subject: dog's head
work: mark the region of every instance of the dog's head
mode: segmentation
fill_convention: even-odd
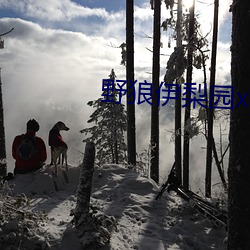
[[[70,129],[61,121],[57,122],[54,126],[54,128],[58,129],[59,131],[64,130],[64,131],[68,131]]]

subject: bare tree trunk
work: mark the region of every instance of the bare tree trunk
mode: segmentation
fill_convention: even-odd
[[[214,155],[215,162],[220,176],[223,186],[226,192],[227,190],[227,185],[225,177],[220,163],[217,152],[215,142],[213,137],[213,142],[212,140],[213,145],[211,146],[213,146],[212,150]]]
[[[119,164],[119,157],[118,142],[117,134],[118,134],[117,132],[118,128],[117,123],[115,118],[117,114],[117,110],[115,106],[114,109],[115,112],[113,112],[115,117],[114,118],[114,143],[113,141],[114,149],[114,153],[115,163],[118,164]],[[118,104],[113,104],[116,105]]]
[[[92,179],[94,170],[95,150],[95,146],[93,142],[87,142],[82,166],[80,173],[79,183],[77,191],[77,200],[76,207],[74,213],[74,218],[76,233],[82,246],[82,249],[98,249],[110,242],[111,235],[116,223],[115,218],[99,213],[99,216],[93,211],[90,212],[90,200],[92,184]],[[92,210],[94,209],[92,205]]]
[[[188,65],[187,70],[186,83],[192,83],[193,61],[193,48],[192,43],[193,45],[194,26],[195,18],[194,19],[195,0],[193,0],[193,5],[190,7],[189,12],[189,29],[188,34],[189,38],[188,57],[187,55]],[[187,129],[184,129],[183,153],[183,185],[188,191],[189,187],[189,141],[190,143],[189,133]],[[185,111],[185,128],[187,127],[190,119],[191,108],[191,104],[189,100],[187,99],[191,98],[191,94],[188,90],[186,94],[187,96]]]
[[[135,113],[135,109],[133,89],[134,77],[134,0],[127,0],[126,3],[126,47],[127,51],[126,66],[127,93],[127,140],[128,160],[128,164],[136,166],[136,136]]]
[[[250,17],[249,13],[250,7],[250,0],[234,0],[231,7],[232,9],[232,44],[231,48],[232,56],[231,67],[232,85],[234,88],[234,103],[230,119],[230,153],[228,173],[229,183],[228,212],[228,250],[246,250],[250,249],[250,169],[249,165],[250,161],[250,100],[249,96],[250,88],[249,80],[250,78],[250,45],[250,34],[249,30],[250,24]],[[249,94],[244,100],[245,104],[241,102],[240,94],[242,98],[245,94]]]
[[[160,36],[161,4],[161,0],[155,0],[154,5],[154,24],[153,47],[153,76],[152,74],[153,93],[152,101],[153,101],[151,112],[151,160],[150,177],[157,183],[159,183],[159,109],[158,100],[159,102],[157,91],[159,87],[160,65]]]
[[[80,176],[79,181],[77,192],[77,201],[74,216],[75,224],[76,228],[79,228],[89,220],[89,211],[90,199],[92,183],[92,178],[94,170],[95,150],[95,146],[93,142],[87,142],[86,144],[84,157],[82,167],[80,172]]]
[[[212,166],[212,161],[213,139],[213,121],[214,111],[211,107],[211,104],[215,103],[214,102],[214,92],[212,87],[215,85],[216,67],[217,44],[218,30],[218,20],[219,4],[219,0],[215,0],[214,3],[214,18],[213,29],[212,50],[211,59],[210,80],[210,86],[209,103],[210,107],[208,109],[208,125],[207,146],[206,167],[205,188],[205,194],[207,197],[211,197],[211,186]]]
[[[178,95],[178,99],[175,99],[175,153],[176,173],[178,178],[182,183],[182,154],[181,149],[182,151],[181,142],[181,92],[176,92],[176,95]],[[182,45],[182,36],[181,32],[182,22],[182,0],[178,0],[177,13],[176,34],[177,32],[177,47],[183,46]],[[177,79],[176,83],[179,84],[179,82]],[[181,90],[181,85],[180,88]]]
[[[1,71],[1,67],[0,70],[0,176],[5,177],[7,174],[7,166],[6,151],[5,136],[4,117],[3,103],[2,94],[2,86]],[[14,30],[14,28],[12,28],[12,29],[4,33],[0,34],[0,37],[8,34]],[[2,42],[2,46],[0,49],[2,49],[4,48],[3,44],[3,40]]]
[[[119,164],[119,159],[118,150],[118,146],[117,139],[115,139],[114,146],[115,161],[116,164]]]
[[[5,135],[4,118],[3,102],[2,95],[2,87],[1,74],[1,70],[0,73],[0,176],[5,177],[7,173],[7,169],[6,152]]]

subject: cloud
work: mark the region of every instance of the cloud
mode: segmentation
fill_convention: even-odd
[[[151,10],[150,5],[148,2],[147,4],[145,4],[139,7],[140,6],[135,6],[134,9],[134,18],[142,21],[149,20],[153,19],[152,18],[153,10]]]
[[[209,32],[211,37],[213,28],[214,8],[214,1],[202,2],[200,2],[196,1],[196,5],[195,10],[198,20],[201,25],[203,31],[203,35],[205,35]],[[230,13],[229,12],[229,8],[232,1],[230,0],[223,0],[225,1],[220,1],[219,6],[219,15],[218,19],[219,23],[219,28],[223,25],[224,21],[232,14]]]
[[[101,97],[102,78],[107,78],[112,68],[114,68],[118,79],[125,80],[125,67],[120,65],[121,57],[121,49],[111,47],[111,43],[118,46],[125,41],[125,10],[109,14],[105,9],[96,8],[92,9],[78,5],[69,1],[51,1],[50,5],[29,0],[23,1],[0,1],[0,8],[7,8],[15,10],[23,18],[0,18],[1,31],[6,31],[14,26],[14,31],[4,37],[6,47],[0,51],[1,55],[2,81],[7,146],[9,169],[13,169],[13,162],[10,151],[13,138],[16,134],[25,132],[25,125],[28,119],[33,118],[37,119],[41,125],[41,129],[38,134],[47,142],[48,131],[58,120],[62,120],[70,127],[70,131],[63,134],[71,150],[69,159],[73,162],[77,162],[76,148],[82,151],[82,136],[78,131],[87,126],[86,122],[93,111],[86,103],[90,100],[94,100]],[[152,64],[152,53],[145,48],[152,49],[153,40],[144,35],[152,36],[152,27],[153,13],[148,3],[135,6],[135,77],[138,81],[151,80]],[[138,139],[138,150],[148,147],[150,135],[150,107],[147,107],[147,120],[145,120],[145,113],[143,107],[136,105],[137,114],[136,118],[137,128],[137,136],[143,136]],[[166,159],[171,166],[173,158],[173,145],[169,143],[169,131],[174,128],[164,118],[161,122],[161,166],[166,167]],[[221,67],[218,71],[221,78],[226,82],[229,70],[221,64],[231,61],[229,49],[224,42],[217,47],[220,51],[218,60]],[[166,34],[162,32],[163,47],[160,53],[169,54],[175,45],[170,49],[166,47],[167,41]],[[161,75],[164,75],[168,56],[161,56]],[[202,72],[201,77],[197,83],[202,83]],[[211,20],[211,11],[209,16]]]
[[[1,52],[1,61],[3,88],[3,93],[8,151],[8,157],[10,158],[10,149],[13,137],[18,132],[24,128],[27,120],[33,117],[37,118],[42,124],[40,133],[46,140],[47,136],[48,128],[59,120],[67,121],[70,127],[75,127],[71,130],[72,136],[80,146],[82,139],[81,135],[78,133],[85,125],[91,111],[86,104],[90,100],[94,100],[101,97],[102,78],[107,78],[112,68],[120,68],[120,72],[125,70],[120,64],[120,53],[115,49],[108,46],[108,41],[103,37],[91,37],[79,32],[72,32],[60,30],[46,29],[37,24],[19,19],[7,18],[3,18],[0,23],[4,29],[8,27],[14,27],[14,31],[5,37],[5,47]]]
[[[51,21],[69,21],[72,19],[80,17],[86,17],[95,16],[105,18],[109,16],[107,12],[104,8],[91,8],[85,7],[69,0],[49,0],[49,4],[43,1],[36,1],[32,0],[22,1],[11,0],[5,1],[5,0],[0,3],[0,8],[7,8],[19,13],[22,13],[22,15],[36,19]]]

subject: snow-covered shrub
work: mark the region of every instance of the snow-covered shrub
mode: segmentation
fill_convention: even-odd
[[[9,185],[7,181],[1,181],[0,184],[0,249],[11,250],[11,249],[26,250],[37,249],[50,249],[49,242],[48,243],[49,236],[46,231],[43,227],[48,219],[45,213],[31,211],[29,208],[29,199],[23,194],[12,196],[11,193],[13,187]]]

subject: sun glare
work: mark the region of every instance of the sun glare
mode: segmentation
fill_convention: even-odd
[[[193,4],[193,0],[183,0],[183,4],[186,8],[190,8]]]

